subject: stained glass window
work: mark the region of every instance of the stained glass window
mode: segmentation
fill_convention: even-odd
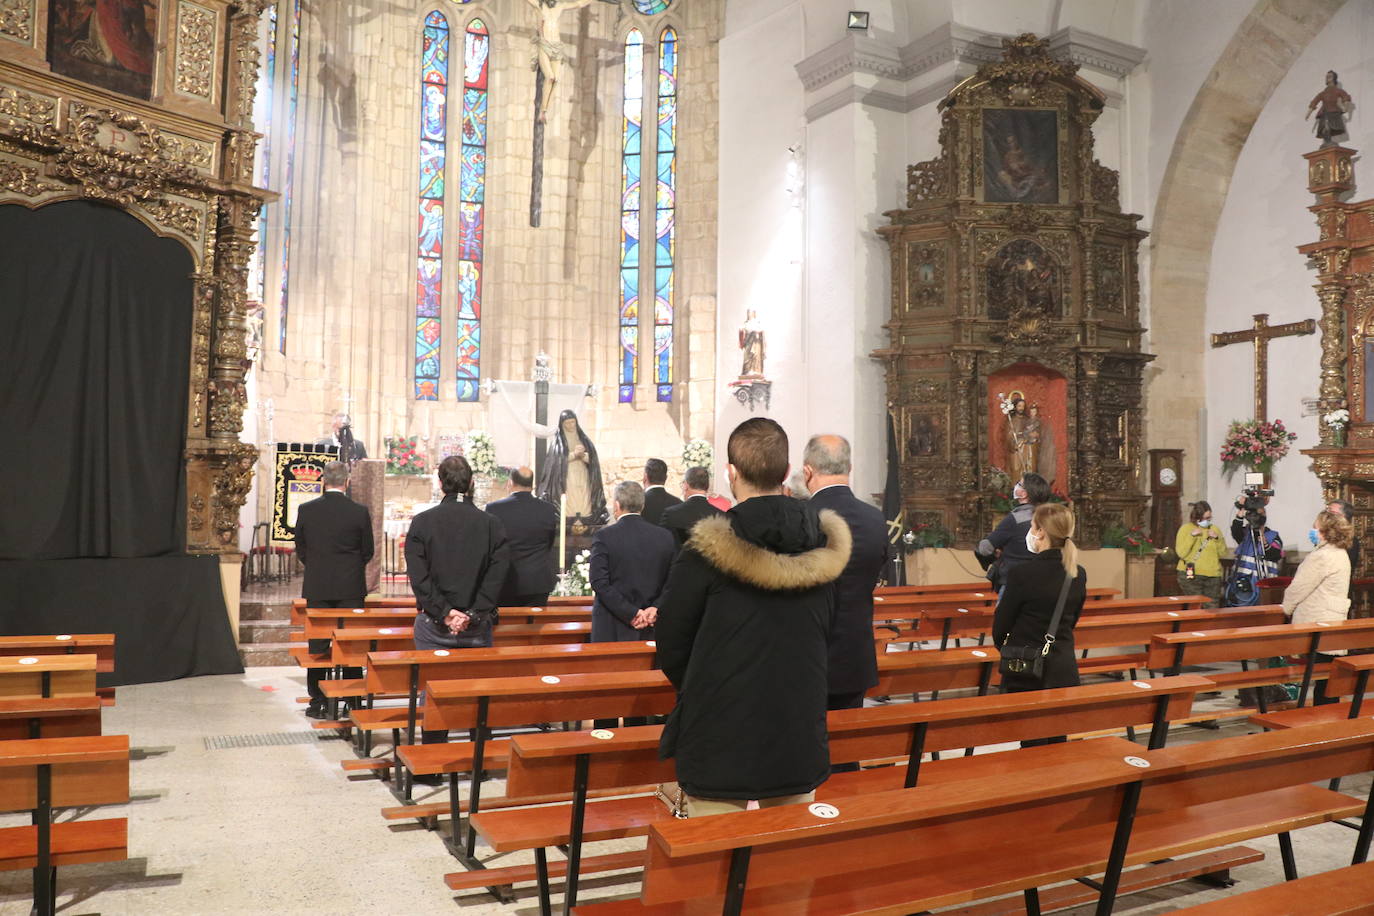
[[[664,11],[671,5],[671,0],[633,0],[635,8],[642,14],[649,15],[654,15]]]
[[[255,120],[255,128],[263,136],[256,150],[257,164],[256,184],[260,187],[270,187],[272,122],[276,78],[278,10],[275,2],[268,6],[265,17],[265,62],[256,95],[260,107]],[[260,206],[257,218],[256,247],[250,264],[248,285],[250,297],[260,304],[266,302],[266,255],[268,240],[268,205],[264,203]]]
[[[299,82],[299,67],[301,23],[301,0],[291,0],[291,15],[288,45],[288,81],[284,148],[285,156],[282,196],[283,205],[282,218],[281,275],[279,306],[279,348],[282,353],[286,352],[289,299],[289,271],[295,147],[295,137]]]
[[[444,195],[445,187],[449,28],[446,16],[435,10],[426,17],[422,32],[420,101],[421,123],[419,146],[419,186],[417,243],[415,333],[415,399],[420,400],[437,400],[440,374],[440,350],[442,339],[442,265],[444,234]]]
[[[464,43],[464,72],[459,200],[458,283],[456,366],[456,395],[459,402],[478,400],[480,373],[480,333],[482,304],[488,91],[490,35],[482,19],[473,19],[466,28]]]
[[[620,294],[619,315],[621,358],[619,378],[619,403],[632,403],[638,376],[639,259],[640,221],[641,216],[640,189],[642,149],[643,83],[644,44],[642,34],[638,29],[631,29],[625,43],[624,96],[622,131],[621,238]]]
[[[674,309],[675,253],[674,239],[677,102],[677,51],[675,30],[668,26],[662,32],[659,45],[657,138],[656,143],[657,176],[655,220],[655,251],[654,370],[657,401],[672,402],[672,352]]]

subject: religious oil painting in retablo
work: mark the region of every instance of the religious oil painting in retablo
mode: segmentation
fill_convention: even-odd
[[[982,131],[984,154],[984,201],[994,203],[1059,203],[1057,113],[1053,111],[989,108],[983,110]]]
[[[143,99],[150,98],[155,56],[158,8],[158,0],[51,0],[49,7],[49,37],[50,59],[54,72],[117,92]]]

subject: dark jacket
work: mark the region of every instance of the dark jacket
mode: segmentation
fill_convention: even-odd
[[[841,516],[849,526],[852,537],[852,551],[848,562],[835,587],[835,609],[829,641],[829,692],[833,694],[851,694],[869,689],[878,683],[873,623],[873,593],[886,562],[888,553],[887,526],[881,510],[858,499],[849,486],[830,486],[811,496],[811,503],[818,510],[831,509]]]
[[[638,630],[630,625],[634,617],[642,608],[657,606],[675,553],[675,546],[670,533],[634,514],[622,516],[618,521],[599,530],[593,537],[589,566],[589,578],[595,597],[592,615],[591,642],[637,641],[653,638],[653,628]]]
[[[374,552],[373,532],[368,510],[340,491],[327,491],[324,495],[301,505],[298,510],[295,532],[296,555],[305,566],[302,596],[308,601],[361,600],[367,593],[365,570]]]
[[[1004,645],[1042,647],[1065,576],[1061,550],[1045,550],[1008,571],[1005,588],[998,602],[993,621],[994,644],[1000,647]],[[1069,590],[1054,643],[1046,661],[1043,680],[1013,675],[1004,675],[1002,685],[1006,690],[1024,690],[1078,686],[1079,680],[1074,648],[1073,630],[1080,616],[1086,596],[1086,571],[1079,565],[1076,577]]]
[[[558,510],[549,503],[535,498],[531,492],[519,491],[506,498],[489,503],[485,510],[500,521],[506,533],[510,554],[510,564],[498,598],[500,606],[512,606],[515,598],[550,593],[556,581],[554,552],[558,534]]]
[[[676,777],[689,794],[709,798],[755,799],[806,793],[824,782],[830,771],[826,716],[828,639],[833,607],[833,585],[847,564],[852,543],[849,528],[837,514],[782,495],[747,499],[723,515],[699,522],[673,566],[659,609],[656,640],[659,664],[677,691],[677,703],[663,731],[659,754],[676,759]]]
[[[466,501],[448,494],[439,505],[415,515],[406,538],[405,554],[411,587],[421,611],[441,624],[450,610],[457,609],[490,621],[498,605],[498,595],[509,565],[509,551],[503,526],[499,520]]]
[[[670,493],[660,485],[645,490],[644,507],[640,514],[644,519],[652,524],[661,525],[664,511],[668,508],[682,504],[682,500]]]
[[[1011,568],[1028,560],[1033,556],[1025,543],[1035,509],[1034,505],[1027,503],[1017,505],[1001,520],[996,528],[976,546],[976,553],[985,560],[1000,550],[998,578],[994,582],[1004,582]]]
[[[701,519],[723,514],[722,510],[711,504],[705,495],[695,495],[678,504],[671,506],[664,510],[660,524],[671,532],[679,549],[684,545],[693,526]]]

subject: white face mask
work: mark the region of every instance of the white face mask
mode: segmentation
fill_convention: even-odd
[[[1212,519],[1203,519],[1198,522],[1200,527],[1206,528],[1212,525]]]
[[[1038,554],[1040,551],[1038,540],[1032,532],[1028,531],[1025,539],[1027,548],[1031,554]]]

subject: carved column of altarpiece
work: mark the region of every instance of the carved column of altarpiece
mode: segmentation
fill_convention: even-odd
[[[1368,576],[1374,567],[1371,538],[1374,534],[1374,200],[1347,201],[1355,189],[1353,161],[1357,151],[1337,145],[1306,154],[1309,190],[1317,197],[1311,209],[1317,224],[1320,239],[1299,248],[1318,272],[1314,288],[1320,304],[1321,357],[1318,395],[1321,413],[1348,406],[1350,421],[1346,442],[1338,446],[1336,430],[1322,423],[1320,445],[1302,452],[1312,459],[1312,469],[1322,482],[1325,499],[1346,498],[1355,505],[1355,529],[1363,544],[1357,576]]]
[[[107,86],[64,75],[60,56],[71,49],[48,29],[100,14],[71,0],[5,0],[0,3],[0,205],[17,204],[32,208],[64,200],[89,199],[124,209],[160,235],[178,240],[191,251],[195,264],[192,323],[186,452],[186,548],[191,553],[237,553],[238,516],[251,484],[258,449],[239,440],[245,403],[245,315],[247,264],[254,247],[254,221],[260,203],[271,195],[252,187],[256,135],[251,126],[258,65],[257,28],[265,0],[162,0],[147,7],[150,77],[138,66],[121,73],[117,63],[90,72],[109,74]],[[126,57],[140,48],[121,48]]]
[[[1146,498],[1140,493],[1142,373],[1151,356],[1141,352],[1137,255],[1140,216],[1120,212],[1118,174],[1094,160],[1092,126],[1103,108],[1104,95],[1076,75],[1077,65],[1050,57],[1047,42],[1029,34],[1005,41],[1002,61],[985,65],[942,100],[941,156],[908,168],[908,207],[887,213],[890,223],[879,230],[891,248],[892,295],[889,348],[874,354],[885,361],[888,400],[899,430],[903,497],[910,522],[941,522],[966,546],[995,525],[993,467],[1007,468],[1007,421],[996,405],[997,395],[1018,391],[1037,408],[1051,450],[1043,469],[1057,492],[1074,499],[1083,544],[1095,545],[1107,524],[1139,522]]]

